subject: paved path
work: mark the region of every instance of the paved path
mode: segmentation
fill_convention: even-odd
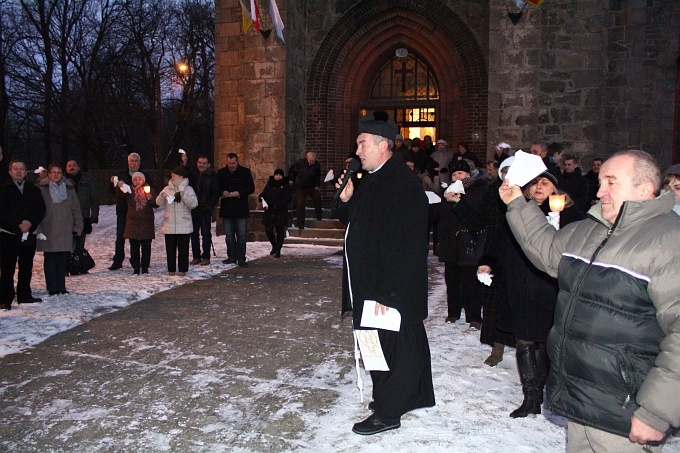
[[[267,258],[253,262],[249,268],[236,268],[217,277],[177,287],[53,337],[33,349],[0,359],[0,451],[277,451],[294,449],[306,443],[308,418],[335,403],[339,393],[333,390],[334,376],[345,386],[353,379],[350,318],[339,318],[339,287],[341,267],[322,258],[295,258],[293,263],[284,258],[277,260]],[[318,365],[329,367],[334,368],[320,372]]]

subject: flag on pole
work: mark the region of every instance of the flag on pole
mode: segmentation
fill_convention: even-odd
[[[243,31],[245,35],[247,32],[253,24],[250,13],[243,3],[243,1],[239,0],[241,5],[242,11],[242,21]]]
[[[257,4],[255,0],[250,0],[251,8],[250,7],[251,18],[254,28],[259,31],[260,29],[261,22],[261,18],[258,5]]]
[[[281,41],[285,42],[283,35],[284,24],[282,20],[275,0],[271,0],[269,10],[270,16],[277,35]]]

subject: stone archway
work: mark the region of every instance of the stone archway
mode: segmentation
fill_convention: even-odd
[[[306,147],[319,151],[319,157],[330,166],[339,168],[345,156],[351,151],[356,135],[360,104],[366,104],[373,79],[384,63],[393,56],[397,48],[404,47],[426,61],[436,75],[440,88],[439,137],[452,141],[465,140],[471,143],[472,150],[485,158],[488,99],[486,63],[482,52],[472,33],[456,14],[440,2],[426,0],[417,5],[405,0],[400,0],[389,3],[364,1],[354,6],[337,22],[320,47],[310,71],[307,94]]]

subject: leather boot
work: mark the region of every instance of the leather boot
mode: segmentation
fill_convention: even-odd
[[[539,394],[539,398],[541,405],[543,402],[543,392],[545,384],[547,380],[550,369],[550,361],[547,353],[546,344],[544,343],[538,343],[536,350],[536,358],[538,377],[538,383],[537,390]]]
[[[539,379],[536,358],[536,345],[532,343],[528,344],[524,344],[518,343],[516,349],[517,362],[524,398],[522,405],[511,413],[509,417],[516,418],[523,418],[530,414],[541,414],[541,401],[538,393]]]
[[[495,366],[503,360],[504,350],[504,344],[495,342],[494,343],[491,354],[485,361],[484,364],[491,367]]]

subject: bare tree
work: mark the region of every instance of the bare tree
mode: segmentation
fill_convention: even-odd
[[[183,0],[174,9],[176,39],[172,41],[171,62],[176,72],[176,80],[182,85],[181,97],[175,113],[176,125],[168,147],[172,151],[177,147],[200,146],[205,152],[206,148],[212,150],[212,127],[205,127],[207,121],[212,124],[213,117],[212,102],[214,90],[214,36],[215,22],[213,1],[205,0]],[[190,129],[194,129],[194,140],[186,140]]]
[[[166,54],[168,47],[168,36],[171,18],[167,1],[161,0],[125,0],[123,10],[123,22],[129,37],[132,51],[131,59],[128,63],[129,74],[145,98],[147,105],[147,125],[151,131],[152,141],[152,149],[156,166],[160,171],[160,184],[163,185],[162,176],[164,170],[162,84],[170,79],[168,69]]]

